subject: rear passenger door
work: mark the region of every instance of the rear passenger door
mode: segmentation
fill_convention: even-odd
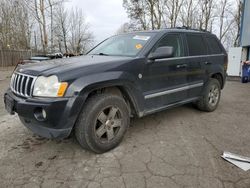
[[[208,45],[209,49],[208,52],[209,54],[207,64],[205,65],[205,69],[206,69],[208,73],[212,73],[213,71],[220,70],[223,72],[223,70],[221,70],[221,68],[225,62],[225,59],[227,59],[227,57],[226,53],[223,48],[220,44],[219,40],[215,36],[211,35],[207,35],[209,36],[206,36],[206,41]],[[227,73],[225,72],[224,72],[225,74]],[[217,70],[212,70],[215,69]],[[224,71],[226,70],[225,68]]]
[[[187,81],[190,88],[188,91],[188,98],[193,98],[201,95],[202,89],[204,84],[206,80],[206,71],[205,66],[207,63],[208,59],[207,55],[208,51],[208,48],[202,34],[190,33],[184,35],[186,36],[187,52],[188,52],[186,61],[187,61],[188,66],[187,67]]]

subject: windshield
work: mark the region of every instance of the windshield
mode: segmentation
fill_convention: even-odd
[[[94,55],[99,55],[118,56],[130,56],[132,57],[137,55],[143,48],[153,36],[153,33],[141,33],[137,34],[130,34],[114,36],[104,41],[98,45],[87,54]]]

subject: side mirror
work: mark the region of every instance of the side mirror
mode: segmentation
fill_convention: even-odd
[[[161,59],[166,58],[173,57],[174,55],[174,48],[169,46],[165,46],[163,47],[159,47],[154,51],[156,52],[151,53],[148,58],[149,58],[149,60]]]

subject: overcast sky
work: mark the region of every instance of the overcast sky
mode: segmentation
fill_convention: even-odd
[[[85,15],[86,20],[88,21],[90,25],[90,30],[94,32],[93,33],[95,37],[95,41],[96,43],[101,41],[112,35],[116,34],[115,33],[121,25],[129,20],[125,11],[122,5],[123,0],[70,0],[69,3],[66,3],[67,8],[71,9],[73,7],[77,7],[82,9]]]

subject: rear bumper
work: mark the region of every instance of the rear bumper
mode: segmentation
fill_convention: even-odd
[[[83,100],[81,97],[64,98],[32,98],[28,99],[22,98],[16,95],[9,89],[5,94],[4,99],[5,101],[7,97],[13,99],[14,102],[13,111],[18,114],[21,121],[26,127],[36,134],[48,138],[64,138],[69,136],[81,109],[82,108]],[[38,120],[35,116],[36,109],[44,109],[46,113],[46,118],[42,120]]]

